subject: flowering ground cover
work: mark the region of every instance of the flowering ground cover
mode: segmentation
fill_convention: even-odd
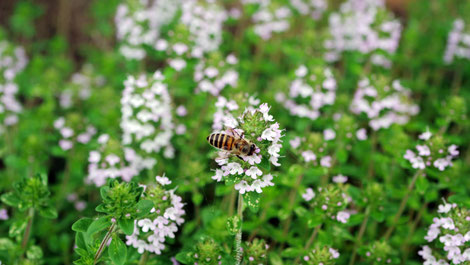
[[[467,106],[470,102],[470,2],[457,0],[421,0],[399,1],[371,0],[117,0],[58,1],[6,0],[0,2],[0,265],[113,264],[271,265],[392,264],[470,264],[470,126]]]

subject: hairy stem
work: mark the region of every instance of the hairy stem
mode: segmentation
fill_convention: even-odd
[[[306,250],[308,250],[310,248],[314,241],[321,228],[322,224],[320,224],[315,227],[313,231],[304,248]],[[294,264],[298,264],[298,263],[300,259],[300,255],[299,258],[298,256],[294,262]]]
[[[96,264],[98,261],[108,242],[116,226],[116,225],[115,221],[110,227],[107,233],[103,239],[96,254],[95,253],[94,262],[93,264]]]
[[[406,206],[406,204],[413,189],[416,181],[419,176],[422,172],[422,170],[418,170],[413,177],[412,180],[409,185],[405,195],[402,200],[399,208],[393,220],[392,224],[386,232],[384,236],[386,240],[388,240],[395,228]]]
[[[28,221],[23,237],[21,246],[24,251],[26,250],[27,244],[29,240],[30,235],[34,217],[34,208],[30,208],[28,211]]]
[[[349,265],[353,265],[355,261],[357,249],[361,242],[365,231],[370,214],[370,207],[367,207],[366,210],[364,218],[362,222],[357,236],[356,239],[352,254],[350,260]]]
[[[240,220],[240,228],[236,235],[235,240],[235,253],[236,265],[240,265],[242,260],[243,255],[242,246],[241,248],[242,236],[243,216],[243,198],[242,194],[239,193],[238,198],[238,206],[237,213]]]

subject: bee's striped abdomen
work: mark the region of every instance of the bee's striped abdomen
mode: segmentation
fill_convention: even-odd
[[[207,137],[208,142],[213,146],[220,149],[227,150],[231,150],[234,139],[233,137],[226,134],[220,133],[213,133]]]

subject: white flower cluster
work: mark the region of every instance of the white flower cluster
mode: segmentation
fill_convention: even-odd
[[[275,122],[273,116],[269,114],[270,107],[265,103],[256,108],[251,107],[246,109],[242,116],[235,120],[231,120],[227,126],[235,128],[236,133],[249,135],[251,142],[257,146],[254,154],[250,156],[241,156],[242,160],[232,156],[226,151],[220,151],[216,161],[221,168],[216,170],[215,174],[212,178],[218,182],[228,178],[233,177],[240,181],[234,187],[242,194],[254,191],[261,193],[263,188],[275,185],[272,181],[273,177],[270,173],[263,172],[259,165],[263,159],[267,162],[275,166],[280,166],[278,159],[280,155],[282,131],[279,127],[279,123]],[[253,121],[260,124],[263,128],[261,135],[256,135],[251,130],[254,128],[249,128],[244,126],[257,126],[252,124]]]
[[[329,255],[329,260],[334,260],[339,258],[340,254],[338,250],[333,248],[328,248]],[[303,258],[304,261],[308,263],[306,264],[310,264],[309,261],[311,261],[311,257],[310,257],[307,255],[306,254]],[[315,249],[311,252],[314,256],[316,253],[316,249]],[[324,263],[320,263],[318,264],[322,264]]]
[[[137,249],[140,254],[146,251],[160,255],[162,251],[165,247],[164,243],[167,238],[174,238],[179,226],[185,221],[182,217],[185,213],[183,207],[182,198],[174,193],[175,190],[166,190],[165,186],[172,183],[166,176],[157,176],[156,179],[160,186],[158,194],[153,192],[151,187],[145,187],[147,193],[149,193],[149,199],[166,202],[163,206],[157,205],[151,210],[152,218],[147,218],[135,221],[134,232],[131,236],[126,236],[126,244]]]
[[[254,32],[263,39],[267,40],[271,38],[273,33],[279,33],[284,32],[288,30],[290,26],[289,19],[291,16],[291,10],[286,6],[276,7],[272,4],[271,0],[244,0],[241,2],[245,5],[250,4],[257,4],[258,8],[254,14],[252,15],[252,19],[254,23]]]
[[[313,201],[317,195],[312,188],[307,188],[304,194],[302,194],[302,198],[307,202],[313,202],[314,207],[319,207],[323,212],[333,220],[335,220],[341,223],[347,223],[351,215],[351,211],[344,209],[349,203],[352,199],[344,192],[338,192],[333,186],[329,186],[325,188],[319,187],[318,190],[319,195],[317,201]],[[347,181],[347,177],[341,175],[333,177],[334,182],[338,184],[342,184]],[[334,192],[329,192],[332,190],[336,191]]]
[[[410,116],[416,115],[419,111],[419,107],[415,104],[411,103],[410,92],[407,88],[403,87],[397,79],[393,82],[391,87],[388,85],[379,85],[372,83],[370,79],[365,78],[359,82],[359,83],[350,107],[351,111],[356,114],[365,113],[369,120],[369,124],[372,129],[376,131],[382,128],[387,128],[394,124],[406,124],[409,120]]]
[[[329,68],[315,69],[308,69],[304,64],[295,71],[296,79],[290,84],[288,96],[281,92],[276,95],[276,100],[282,103],[287,110],[294,116],[304,117],[315,120],[319,117],[321,113],[320,110],[324,107],[335,103],[337,84],[332,72]]]
[[[167,88],[167,84],[164,83],[164,78],[160,71],[156,71],[150,78],[143,74],[136,78],[130,75],[125,82],[125,88],[122,95],[121,102],[121,111],[122,113],[121,126],[123,133],[123,138],[122,142],[125,147],[131,147],[143,156],[150,156],[163,150],[163,155],[167,158],[174,158],[174,148],[170,142],[174,134],[174,126],[171,107],[172,101]]]
[[[108,178],[116,178],[120,177],[125,181],[130,181],[133,177],[138,175],[143,169],[152,169],[156,163],[155,158],[144,158],[140,156],[131,148],[123,148],[120,142],[110,138],[108,134],[103,134],[97,139],[100,146],[98,150],[94,150],[89,153],[89,158],[88,173],[86,181],[88,183],[93,183],[97,186],[103,186]]]
[[[438,212],[442,215],[439,217],[435,217],[427,232],[425,239],[430,243],[438,239],[439,243],[438,245],[443,247],[445,255],[441,255],[440,252],[438,257],[446,257],[443,259],[439,259],[434,256],[432,248],[426,245],[417,253],[424,259],[424,265],[437,265],[460,264],[464,263],[467,264],[466,261],[470,261],[470,248],[468,244],[470,241],[470,212],[465,209],[460,209],[457,205],[444,202],[444,204],[438,206]]]
[[[425,141],[425,143],[420,145],[416,145],[416,153],[408,149],[403,157],[410,162],[413,168],[420,169],[424,169],[429,166],[433,166],[441,171],[443,171],[448,167],[452,166],[452,160],[459,155],[458,147],[455,145],[451,145],[447,147],[447,152],[443,149],[433,152],[433,142],[428,140],[432,137],[432,134],[428,131],[419,136],[420,139]]]
[[[213,116],[213,122],[212,129],[216,131],[220,131],[225,127],[232,127],[232,128],[236,127],[238,123],[236,119],[232,113],[233,112],[239,109],[239,106],[235,100],[227,100],[224,96],[219,96],[217,102],[215,103],[216,111]],[[249,105],[248,109],[252,110],[259,105],[260,101],[253,96],[247,96]]]
[[[12,126],[18,122],[18,115],[22,110],[22,106],[15,97],[18,91],[18,87],[14,80],[18,73],[24,69],[28,61],[26,54],[23,48],[14,46],[5,40],[0,40],[0,135],[6,128],[4,127]]]
[[[142,45],[154,46],[160,34],[160,28],[165,25],[171,22],[179,9],[181,4],[179,0],[165,1],[167,0],[139,0],[131,2],[136,4],[132,5],[124,3],[118,6],[115,19],[117,39],[123,43],[120,49],[120,53],[127,58],[132,59],[143,59],[147,55]]]
[[[71,80],[71,86],[62,91],[59,97],[59,103],[62,108],[65,109],[71,108],[76,100],[84,101],[90,98],[93,89],[102,87],[106,81],[104,77],[100,75],[96,75],[94,67],[89,64],[83,66],[81,71],[73,74]]]
[[[293,150],[300,153],[300,157],[307,163],[311,163],[316,166],[321,165],[319,166],[329,168],[333,165],[331,164],[332,158],[328,153],[328,147],[326,141],[333,140],[335,137],[335,133],[332,129],[328,129],[324,131],[324,136],[325,142],[316,151],[314,147],[307,143],[306,138],[297,136],[290,140],[289,143]]]
[[[64,117],[60,117],[54,121],[54,128],[59,131],[62,138],[59,142],[59,145],[62,150],[65,151],[72,149],[75,143],[85,144],[89,143],[92,138],[96,133],[96,128],[89,124],[85,122],[85,124],[74,124],[77,122],[68,122]]]
[[[234,65],[238,62],[237,58],[232,54],[227,57],[225,61],[221,61],[216,65],[211,65],[205,60],[201,60],[196,66],[194,75],[194,79],[198,84],[196,88],[196,92],[208,92],[215,96],[219,95],[222,90],[227,86],[236,87],[238,82],[238,72],[234,69]]]
[[[389,12],[385,8],[384,0],[349,0],[341,5],[340,12],[331,14],[329,18],[329,30],[332,38],[325,41],[324,46],[328,51],[325,55],[326,61],[336,61],[340,59],[341,53],[348,51],[357,51],[366,54],[372,54],[371,62],[375,64],[390,68],[391,62],[380,52],[384,52],[388,55],[394,54],[398,46],[401,35],[401,23]]]
[[[461,19],[456,19],[453,24],[452,30],[448,36],[447,45],[444,57],[444,61],[447,63],[452,63],[455,58],[470,59],[470,33],[464,32],[465,26],[465,22]]]
[[[228,18],[228,14],[212,0],[202,1],[208,3],[201,3],[201,1],[195,0],[186,0],[182,6],[182,14],[180,20],[186,26],[191,34],[190,40],[193,42],[192,50],[193,48],[193,53],[201,55],[206,52],[217,51],[222,41],[223,24]],[[199,55],[194,57],[200,57]]]
[[[321,18],[322,14],[327,10],[328,6],[328,4],[326,0],[290,0],[290,3],[294,8],[298,12],[303,15],[310,15],[313,19],[317,20]]]

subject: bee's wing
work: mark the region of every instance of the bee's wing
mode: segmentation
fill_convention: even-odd
[[[224,133],[225,133],[230,136],[234,137],[239,138],[239,134],[234,129],[230,127],[226,127],[226,129]]]

